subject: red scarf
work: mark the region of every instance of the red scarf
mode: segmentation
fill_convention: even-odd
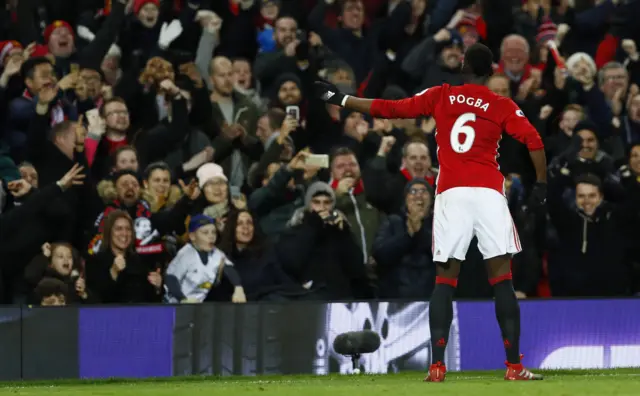
[[[364,187],[362,179],[359,179],[355,185],[352,190],[353,195],[358,195],[364,192]],[[339,182],[338,180],[332,180],[330,181],[330,185],[334,191],[335,190],[336,190],[338,186]]]
[[[51,117],[51,126],[58,124],[68,119],[68,117],[65,113],[60,100],[58,100],[56,104],[51,107],[50,115]],[[33,102],[33,97],[29,91],[26,88],[22,96],[27,99]]]
[[[401,171],[402,174],[406,179],[408,181],[412,180],[413,178],[410,173],[406,168],[402,168]],[[424,180],[428,182],[433,188],[435,181],[435,177],[431,175],[424,176]]]

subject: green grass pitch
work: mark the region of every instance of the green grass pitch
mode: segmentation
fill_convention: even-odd
[[[449,373],[445,383],[422,383],[423,373],[409,373],[380,375],[278,376],[240,377],[178,377],[167,379],[133,380],[104,380],[96,381],[66,380],[46,382],[14,382],[0,383],[0,395],[35,396],[55,395],[74,396],[86,395],[107,396],[240,396],[249,395],[272,396],[399,396],[403,395],[420,396],[424,395],[441,396],[465,395],[472,396],[606,396],[640,396],[640,369],[546,371],[544,381],[518,382],[509,382],[502,380],[505,371]]]

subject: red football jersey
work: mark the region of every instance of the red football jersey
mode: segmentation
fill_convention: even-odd
[[[484,187],[494,189],[504,195],[504,179],[497,162],[499,142],[504,131],[526,145],[530,151],[540,150],[544,148],[541,138],[524,114],[512,100],[495,94],[484,86],[469,84],[454,86],[444,84],[426,90],[411,98],[395,101],[376,99],[371,106],[371,115],[375,117],[395,119],[400,118],[417,118],[421,116],[433,116],[436,122],[436,138],[438,158],[440,166],[437,182],[437,194],[455,187]]]

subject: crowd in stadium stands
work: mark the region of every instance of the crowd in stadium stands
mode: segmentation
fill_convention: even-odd
[[[495,56],[495,73],[486,84],[494,93],[513,98],[542,135],[549,163],[548,194],[546,213],[527,211],[528,194],[535,177],[526,147],[505,134],[500,144],[498,161],[505,176],[505,191],[523,251],[511,261],[518,298],[640,295],[640,33],[639,0],[75,0],[5,0],[0,13],[0,261],[0,302],[50,305],[112,303],[390,299],[428,299],[434,286],[435,267],[432,261],[431,213],[438,170],[435,120],[376,120],[315,100],[310,93],[313,80],[328,79],[345,93],[369,98],[402,99],[439,84],[464,84],[460,62],[465,48],[478,41],[490,46]],[[461,272],[457,298],[490,298],[492,294],[480,252],[472,245]],[[313,153],[330,155],[328,167]]]

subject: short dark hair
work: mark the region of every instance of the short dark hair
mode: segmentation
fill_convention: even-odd
[[[336,148],[331,151],[330,158],[330,162],[332,165],[335,159],[336,158],[342,156],[352,155],[357,157],[354,151],[347,147],[342,146]]]
[[[126,146],[121,146],[116,149],[111,156],[111,164],[112,166],[116,166],[118,158],[121,153],[125,151],[131,151],[135,153],[136,154],[136,158],[138,157],[138,153],[135,147],[130,145],[124,145]]]
[[[490,49],[486,46],[480,43],[477,43],[470,46],[466,51],[464,55],[463,68],[463,73],[471,75],[475,77],[490,77],[493,73],[493,55]]]
[[[149,179],[153,171],[158,170],[162,170],[167,171],[171,176],[171,170],[169,166],[166,162],[160,161],[149,164],[145,169],[144,172],[144,179],[147,180]]]
[[[65,120],[55,125],[54,125],[51,131],[51,139],[54,140],[58,137],[68,133],[69,129],[73,128],[75,123],[74,121],[66,120]]]
[[[100,116],[103,118],[107,117],[106,116],[106,108],[108,104],[115,103],[121,103],[125,105],[126,107],[126,102],[123,98],[119,97],[116,96],[106,100],[104,102],[100,108]]]
[[[34,290],[34,299],[38,304],[45,298],[52,296],[66,296],[68,293],[68,288],[66,284],[62,281],[58,279],[49,277],[44,277],[38,284]]]
[[[413,138],[405,143],[403,146],[402,151],[402,157],[406,157],[408,148],[411,144],[421,144],[425,146],[427,150],[427,152],[429,151],[429,147],[427,142],[426,139],[418,138]]]
[[[634,148],[639,147],[640,147],[640,142],[637,142],[632,144],[627,148],[625,158],[629,159],[631,155]],[[17,168],[19,168],[23,165],[21,165]]]
[[[246,62],[250,65],[251,68],[252,64],[252,61],[248,58],[240,56],[236,56],[236,57],[231,58],[232,63],[237,62],[235,61]]]
[[[363,5],[364,7],[364,3],[363,0],[341,0],[339,4],[341,14],[343,12],[344,12],[345,7],[350,3],[359,3]]]
[[[269,121],[269,125],[272,130],[279,130],[281,127],[286,116],[285,111],[279,108],[274,107],[268,110],[265,115],[266,115]]]
[[[21,74],[24,79],[28,78],[33,80],[34,72],[36,67],[42,64],[50,64],[53,68],[53,63],[46,57],[36,57],[30,58],[23,62],[20,71]]]
[[[594,186],[598,189],[598,191],[602,193],[602,182],[600,178],[596,175],[591,173],[586,173],[580,175],[576,177],[575,182],[575,187],[579,184],[586,184]]]

